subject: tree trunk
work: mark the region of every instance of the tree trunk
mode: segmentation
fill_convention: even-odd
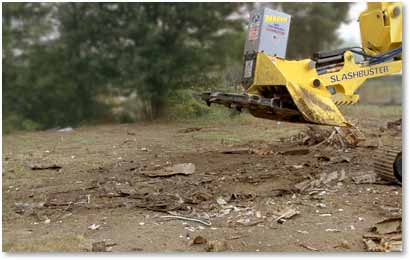
[[[154,120],[159,118],[164,115],[165,105],[163,98],[156,96],[155,96],[151,98],[151,120]]]

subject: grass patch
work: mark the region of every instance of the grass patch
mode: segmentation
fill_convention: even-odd
[[[342,113],[351,118],[364,119],[375,118],[386,119],[390,119],[394,120],[402,116],[402,106],[398,105],[387,106],[379,105],[373,105],[360,104],[356,105],[344,107],[341,110]]]

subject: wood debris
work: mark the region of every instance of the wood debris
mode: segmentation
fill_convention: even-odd
[[[387,123],[387,129],[393,129],[399,131],[401,131],[402,125],[402,120],[401,118],[399,119],[394,121],[388,122]]]
[[[313,247],[300,243],[299,245],[302,247],[311,251],[319,251],[319,250]]]
[[[187,128],[176,131],[179,133],[189,133],[199,131],[203,128],[200,127],[189,127],[191,128]]]
[[[207,239],[201,236],[196,236],[192,241],[192,245],[198,245],[205,244],[207,243]]]
[[[383,220],[373,225],[371,229],[372,233],[363,235],[363,241],[367,250],[371,252],[402,252],[402,240],[401,227],[402,217],[396,217]]]
[[[50,163],[52,164],[34,164],[29,166],[31,170],[58,170],[62,169],[62,166],[58,165],[54,163]]]
[[[143,172],[144,175],[148,177],[168,177],[176,175],[190,175],[194,173],[196,169],[195,164],[191,163],[180,163],[182,164],[178,164],[171,166],[163,168],[165,169],[147,171]]]
[[[300,192],[302,192],[309,191],[313,189],[322,187],[323,186],[328,187],[329,185],[344,181],[345,179],[346,174],[343,168],[340,172],[336,171],[328,173],[324,173],[320,174],[318,178],[311,180],[312,179],[305,180],[299,183],[295,184],[295,188]]]
[[[250,154],[251,152],[252,151],[248,148],[235,148],[237,149],[232,149],[221,151],[221,153],[226,154]]]
[[[377,174],[373,172],[367,172],[369,173],[362,172],[357,175],[358,176],[353,176],[352,179],[355,184],[372,184],[377,182]]]
[[[400,217],[394,217],[396,218],[392,218],[386,219],[375,224],[374,225],[372,229],[372,230],[378,234],[387,234],[401,232],[401,224],[402,218]]]
[[[340,148],[355,147],[361,142],[365,140],[363,135],[360,130],[356,127],[328,127],[310,126],[295,137],[291,138],[291,140],[295,141],[302,145],[314,146],[312,148],[316,148],[322,145],[332,146],[336,148]]]
[[[292,208],[286,208],[275,214],[279,215],[272,221],[274,222],[278,222],[282,224],[282,223],[286,222],[286,220],[290,219],[296,215],[300,214],[298,213],[300,212]]]
[[[204,220],[193,218],[181,216],[175,215],[168,215],[166,216],[161,216],[161,218],[173,219],[177,219],[181,220],[190,221],[196,222],[202,224],[206,226],[211,226],[211,222],[206,221]]]

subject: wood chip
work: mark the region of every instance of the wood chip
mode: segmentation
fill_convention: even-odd
[[[312,251],[319,251],[319,250],[313,247],[300,243],[299,245],[304,248]]]
[[[194,173],[196,169],[195,164],[191,163],[180,163],[182,164],[178,164],[168,167],[167,167],[161,170],[146,171],[142,173],[148,177],[168,177],[176,175],[190,175]]]

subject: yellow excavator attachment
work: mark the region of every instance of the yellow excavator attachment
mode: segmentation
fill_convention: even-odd
[[[323,96],[314,92],[317,90],[304,88],[297,84],[296,83],[288,82],[286,86],[294,102],[299,110],[307,121],[318,124],[327,125],[345,126],[348,124],[347,122],[339,110],[333,102],[331,98]]]
[[[245,94],[207,93],[203,93],[201,98],[209,104],[216,103],[240,110],[246,107],[253,116],[271,120],[339,126],[351,126],[337,107],[344,104],[355,104],[360,98],[355,92],[366,79],[383,76],[400,72],[402,68],[402,60],[393,60],[372,65],[365,63],[356,63],[350,50],[338,50],[336,55],[338,60],[337,67],[322,69],[314,66],[315,61],[310,59],[291,61],[269,56],[260,52],[249,59],[254,67],[248,79],[244,80],[243,86],[245,90]],[[325,58],[316,59],[328,59],[329,54],[324,54]]]
[[[313,69],[309,69],[309,64],[310,60],[294,61],[288,61],[273,57],[260,53],[256,57],[254,76],[253,82],[247,90],[247,94],[261,96],[265,98],[277,98],[281,100],[282,107],[298,110],[304,120],[301,121],[310,123],[328,125],[345,126],[349,124],[339,110],[332,99],[332,96],[325,87],[316,87],[312,85],[317,75]],[[270,119],[275,120],[279,120],[272,115]]]
[[[369,3],[368,8],[361,14],[359,19],[363,46],[314,53],[311,58],[297,61],[285,59],[287,39],[291,17],[286,14],[268,9],[256,11],[251,14],[247,39],[245,44],[242,86],[245,90],[244,94],[209,93],[203,93],[201,98],[209,104],[216,103],[240,110],[245,107],[255,117],[280,121],[340,126],[351,126],[339,110],[338,106],[353,104],[359,100],[356,90],[369,78],[379,77],[402,72],[401,41],[402,15],[401,2],[389,3]]]

